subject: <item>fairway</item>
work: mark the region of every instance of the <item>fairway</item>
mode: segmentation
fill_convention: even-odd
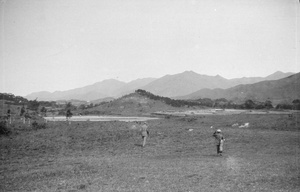
[[[0,191],[129,191],[165,191],[170,192],[183,191],[300,191],[300,149],[299,114],[292,117],[284,114],[235,114],[231,115],[208,115],[181,117],[173,117],[148,121],[150,134],[145,147],[141,148],[142,140],[138,129],[134,128],[132,122],[115,121],[105,122],[74,122],[70,125],[66,122],[48,122],[45,129],[33,130],[28,126],[16,122],[12,126],[13,134],[9,136],[1,136],[0,147],[1,156],[0,173]],[[221,129],[226,139],[223,156],[216,156],[216,148],[212,134],[216,128]],[[249,122],[249,127],[245,128],[233,127],[236,122],[240,124]]]

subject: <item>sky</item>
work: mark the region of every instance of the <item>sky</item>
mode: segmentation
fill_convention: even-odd
[[[299,46],[300,32],[300,4],[298,0],[168,0],[17,0],[0,0],[0,76],[0,93],[10,93],[20,96],[25,96],[33,92],[46,91],[52,92],[72,89],[90,85],[108,79],[115,79],[125,82],[148,77],[159,78],[168,74],[172,75],[186,71],[190,71],[211,76],[219,75],[227,79],[245,77],[265,77],[277,71],[300,73]]]

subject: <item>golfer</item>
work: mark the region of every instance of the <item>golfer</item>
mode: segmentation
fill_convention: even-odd
[[[144,147],[146,143],[146,140],[149,135],[149,131],[147,130],[148,128],[147,122],[144,122],[142,126],[141,127],[141,133],[143,141],[142,147]]]
[[[215,131],[213,135],[214,139],[215,138],[217,149],[217,154],[221,156],[222,156],[223,149],[223,145],[225,140],[224,136],[222,134],[220,129],[219,129]]]

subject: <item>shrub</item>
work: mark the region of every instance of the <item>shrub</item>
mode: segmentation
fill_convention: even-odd
[[[280,104],[279,103],[276,107],[276,109],[293,109],[293,105],[284,103]]]
[[[46,127],[46,123],[37,123],[35,120],[32,124],[33,129],[37,130],[40,129],[45,129]]]
[[[1,121],[0,124],[0,135],[7,135],[11,132],[10,131],[7,126],[6,123],[6,121]]]

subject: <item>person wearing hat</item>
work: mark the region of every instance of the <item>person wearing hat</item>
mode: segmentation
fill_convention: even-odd
[[[142,147],[144,147],[146,143],[146,140],[149,135],[149,131],[147,130],[148,128],[147,122],[144,122],[142,126],[141,127],[141,133],[143,141]]]
[[[225,140],[224,136],[222,134],[220,129],[218,129],[214,132],[213,137],[215,138],[217,149],[217,154],[221,156],[222,156],[223,149],[223,145]]]

